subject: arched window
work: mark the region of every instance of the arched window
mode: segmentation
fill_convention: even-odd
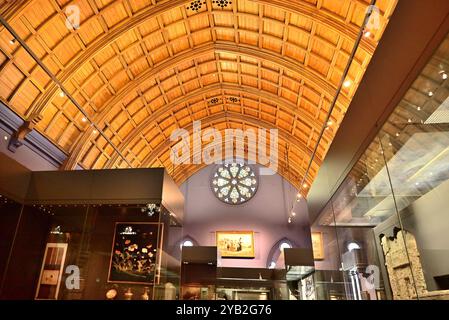
[[[295,246],[292,241],[286,238],[283,238],[275,243],[275,244],[270,251],[267,259],[266,266],[270,269],[280,268],[282,267],[277,265],[277,262],[279,258],[285,249],[291,248],[295,247]]]
[[[181,251],[183,247],[187,247],[198,246],[198,242],[191,237],[190,236],[186,236],[179,240],[178,243],[179,248]]]

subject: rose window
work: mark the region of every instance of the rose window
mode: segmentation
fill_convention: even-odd
[[[253,169],[249,165],[238,163],[231,163],[229,164],[224,164],[219,166],[214,173],[212,180],[212,190],[218,199],[226,203],[233,204],[241,204],[251,199],[257,191],[258,183],[257,177]]]

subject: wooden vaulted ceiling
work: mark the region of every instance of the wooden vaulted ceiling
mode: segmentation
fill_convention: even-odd
[[[0,100],[24,119],[34,121],[36,129],[67,154],[68,158],[62,169],[89,168],[125,168],[129,163],[134,167],[166,167],[179,184],[202,167],[197,165],[173,166],[170,160],[170,133],[176,128],[192,129],[193,120],[201,120],[204,128],[279,128],[279,173],[297,187],[301,183],[343,76],[371,0],[239,0],[226,1],[202,0],[75,0],[0,0],[0,13],[68,91],[99,128],[100,133],[87,122],[82,113],[20,45],[2,25],[0,31]],[[331,116],[331,124],[325,132],[307,178],[308,185],[312,182],[352,99],[395,7],[397,0],[378,0],[375,4],[381,10],[379,29],[370,30],[370,36],[362,38],[346,78],[352,83],[341,90]],[[81,10],[81,23],[79,30],[70,30],[65,25],[65,8],[75,3]],[[110,145],[101,133],[105,134],[114,145]],[[116,149],[127,158],[126,163]]]

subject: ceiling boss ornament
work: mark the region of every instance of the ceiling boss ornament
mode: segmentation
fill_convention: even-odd
[[[217,168],[214,172],[211,183],[212,190],[216,197],[224,203],[233,204],[235,205],[244,203],[248,201],[253,197],[257,190],[258,184],[258,177],[252,168],[248,165],[240,163],[227,163],[217,167]]]
[[[190,6],[187,7],[187,9],[189,9],[193,11],[197,12],[201,9],[203,5],[206,5],[206,1],[200,0],[196,0],[191,2]]]
[[[233,1],[225,0],[213,0],[212,3],[215,4],[223,9],[224,8],[233,3],[231,2]]]

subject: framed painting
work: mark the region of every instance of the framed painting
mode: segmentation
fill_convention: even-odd
[[[254,239],[254,231],[216,231],[216,245],[220,254],[222,258],[255,258]]]
[[[312,232],[311,237],[314,260],[324,260],[324,251],[323,238],[323,234],[320,232]]]
[[[110,265],[109,269],[108,282],[121,283],[136,283],[155,284],[159,283],[160,274],[161,248],[162,244],[163,224],[159,223],[120,223],[116,223],[111,255]]]

